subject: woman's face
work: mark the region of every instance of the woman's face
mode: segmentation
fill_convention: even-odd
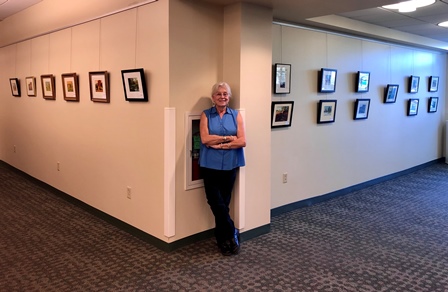
[[[228,105],[230,98],[227,91],[225,87],[218,87],[218,90],[213,94],[212,99],[216,106],[219,106],[224,107]]]

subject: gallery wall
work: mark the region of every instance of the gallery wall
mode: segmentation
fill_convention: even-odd
[[[272,208],[326,194],[423,164],[443,157],[443,126],[445,117],[446,67],[446,53],[424,50],[286,25],[274,24],[273,33],[273,63],[282,63],[291,64],[291,94],[272,94],[272,101],[294,101],[292,123],[290,127],[272,129]],[[337,69],[337,81],[335,93],[317,93],[318,71],[322,68]],[[317,105],[319,100],[337,100],[335,123],[317,124]],[[363,98],[371,99],[368,120],[353,120],[354,101]],[[367,93],[355,93],[355,76],[358,71],[370,71],[370,87]],[[398,96],[395,103],[384,104],[384,90],[387,84],[399,84]],[[418,98],[420,102],[417,116],[407,116],[407,103],[409,98]],[[420,84],[418,93],[408,93],[408,80],[411,75],[420,76]],[[438,92],[432,93],[428,92],[428,79],[432,75],[441,77]],[[427,106],[430,95],[439,97],[438,111],[434,113],[428,113]],[[288,183],[283,183],[283,173],[288,175]]]
[[[234,89],[231,105],[237,109],[246,104],[248,119],[246,125],[253,148],[247,152],[247,162],[255,161],[260,155],[268,156],[270,146],[257,150],[256,145],[269,142],[270,130],[263,121],[269,114],[270,103],[259,104],[259,96],[268,101],[270,94],[270,81],[272,12],[266,8],[237,4],[225,9],[219,6],[192,1],[161,0],[61,29],[51,21],[43,20],[48,31],[25,40],[17,39],[11,44],[0,48],[0,75],[3,85],[0,89],[0,160],[164,242],[170,243],[213,228],[214,220],[206,202],[203,188],[185,189],[187,149],[185,116],[189,113],[198,113],[211,106],[210,91],[213,84],[222,79],[229,81]],[[261,163],[250,163],[244,182],[237,187],[236,196],[243,192],[246,205],[233,202],[241,210],[231,212],[241,217],[243,232],[268,224],[270,220],[270,157]],[[148,102],[130,102],[125,100],[122,81],[121,70],[144,68],[148,90]],[[110,103],[92,102],[90,98],[88,73],[94,71],[108,71],[110,78]],[[80,99],[77,103],[63,100],[61,74],[75,72],[79,75]],[[29,76],[35,76],[37,83],[37,97],[27,96],[23,83],[21,97],[12,96],[8,78],[17,78],[22,82]],[[56,78],[56,100],[45,100],[42,95],[40,77],[44,74],[53,74]],[[45,0],[32,7],[33,15],[46,14],[50,2],[53,11],[65,11],[64,3]],[[2,30],[22,20],[28,24],[34,21],[22,19],[31,13],[25,10],[0,25]],[[261,81],[264,85],[254,89],[251,83],[241,81]],[[84,15],[78,10],[76,19],[91,17],[90,10]],[[256,69],[258,73],[254,74],[250,68]],[[224,39],[231,45],[224,46]],[[256,183],[261,178],[264,183]]]

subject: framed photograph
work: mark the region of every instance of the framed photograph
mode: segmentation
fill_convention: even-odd
[[[431,92],[436,92],[438,91],[439,77],[437,76],[430,76],[429,81],[428,91]]]
[[[56,99],[55,88],[55,79],[54,75],[50,74],[46,75],[41,75],[41,81],[43,98],[46,99],[52,100]]]
[[[130,101],[148,101],[148,96],[147,96],[145,76],[143,67],[138,69],[121,70],[122,76],[123,85],[125,96],[125,100]]]
[[[366,119],[368,118],[370,103],[370,99],[358,99],[355,101],[354,120]]]
[[[79,101],[79,90],[78,75],[75,73],[67,73],[61,75],[62,79],[63,90],[64,100],[69,101]]]
[[[318,104],[318,109],[317,122],[318,124],[327,123],[331,123],[335,122],[337,100],[320,100]]]
[[[285,93],[289,94],[290,92],[291,87],[290,83],[291,77],[291,65],[289,64],[282,64],[278,63],[274,65],[274,73],[273,75],[275,80],[274,81],[274,93],[278,94]]]
[[[395,84],[388,84],[385,90],[384,103],[395,103],[396,101],[397,96],[399,87],[399,85]]]
[[[109,75],[107,71],[97,71],[93,72],[89,72],[90,97],[92,101],[97,102],[109,103],[110,101],[109,77]]]
[[[324,93],[326,93],[335,92],[336,88],[337,70],[333,69],[322,68],[319,72],[318,77],[318,87],[319,85],[318,91]]]
[[[431,113],[437,112],[438,102],[438,97],[430,97],[428,101],[428,112]]]
[[[420,78],[419,76],[410,76],[409,79],[409,93],[417,93],[419,88],[419,84]]]
[[[409,99],[408,102],[408,111],[407,115],[410,116],[417,115],[418,111],[419,101],[419,99]]]
[[[290,127],[292,122],[294,101],[286,101],[284,102],[272,102],[271,109],[271,128],[286,127]]]
[[[10,84],[12,95],[15,96],[19,97],[21,96],[20,87],[19,79],[17,78],[10,78]]]
[[[29,76],[31,77],[26,77],[26,87],[27,95],[30,96],[36,96],[36,78],[33,76]]]
[[[369,91],[370,73],[371,72],[366,72],[358,71],[356,80],[357,80],[356,92],[367,92]]]

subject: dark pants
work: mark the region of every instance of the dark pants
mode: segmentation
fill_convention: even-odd
[[[232,191],[236,177],[237,169],[227,171],[223,170],[217,170],[201,167],[201,172],[203,179],[207,201],[215,218],[215,236],[218,244],[230,239],[234,238],[235,229],[233,220],[230,218],[229,207]]]

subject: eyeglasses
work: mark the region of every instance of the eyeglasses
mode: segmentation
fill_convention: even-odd
[[[228,93],[217,93],[213,95],[216,95],[214,96],[223,97],[227,97],[228,95]]]

